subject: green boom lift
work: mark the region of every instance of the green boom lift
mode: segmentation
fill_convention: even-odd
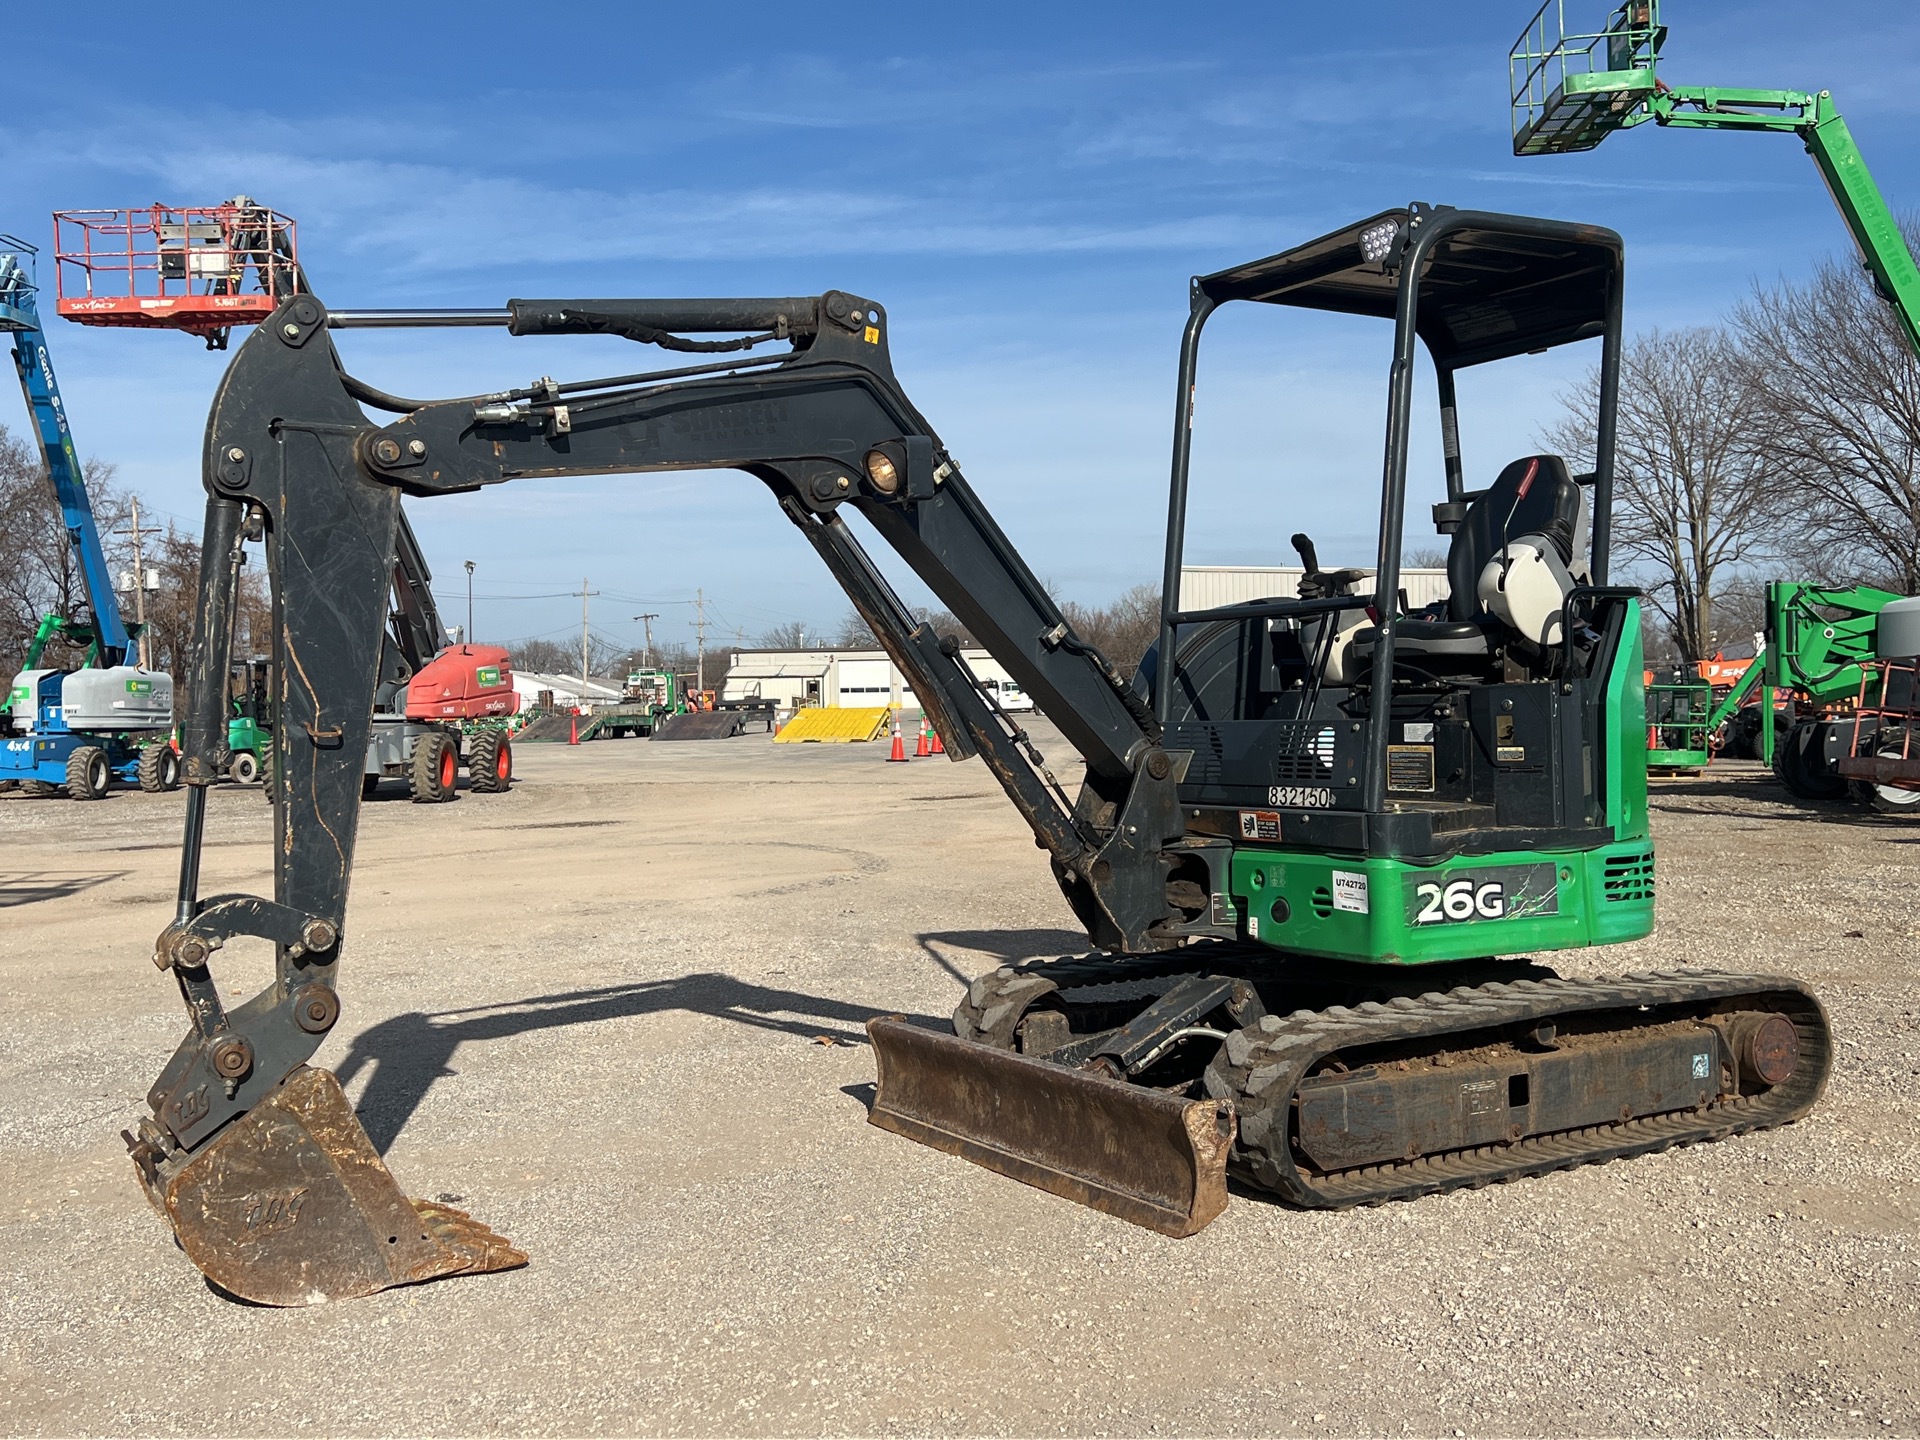
[[[1590,150],[1613,132],[1650,122],[1667,128],[1795,133],[1813,158],[1880,295],[1892,306],[1915,353],[1920,356],[1920,269],[1829,92],[1670,85],[1656,74],[1667,29],[1660,21],[1660,0],[1629,0],[1614,7],[1601,29],[1568,29],[1566,0],[1546,0],[1509,52],[1514,153],[1520,157]],[[1859,689],[1861,660],[1873,660],[1874,617],[1895,595],[1866,587],[1838,589],[1777,582],[1768,586],[1768,652],[1718,704],[1704,682],[1649,686],[1650,768],[1697,769],[1708,763],[1710,736],[1736,713],[1757,684],[1803,691],[1818,705],[1851,700]],[[1808,798],[1833,798],[1845,792],[1832,727],[1815,717],[1796,724],[1776,757],[1772,725],[1761,723],[1761,753],[1794,792]],[[1864,785],[1860,795],[1878,808],[1907,809],[1920,802],[1920,792]]]
[[[1655,73],[1668,28],[1659,22],[1660,0],[1631,0],[1614,8],[1604,28],[1590,33],[1568,32],[1565,19],[1566,0],[1546,0],[1509,53],[1514,151],[1519,157],[1591,150],[1611,133],[1648,122],[1681,129],[1792,133],[1800,137],[1819,170],[1880,293],[1893,305],[1916,352],[1920,355],[1920,271],[1830,92],[1669,85]]]
[[[1729,731],[1739,729],[1743,712],[1755,716],[1753,747],[1756,757],[1773,766],[1790,789],[1806,798],[1836,798],[1845,786],[1823,760],[1828,732],[1820,715],[1782,717],[1769,726],[1763,717],[1775,711],[1774,692],[1788,690],[1819,712],[1850,703],[1857,697],[1864,669],[1875,661],[1876,620],[1882,607],[1902,597],[1873,587],[1824,587],[1806,583],[1773,581],[1766,586],[1765,648],[1745,674],[1717,700],[1705,681],[1656,682],[1648,686],[1649,770],[1680,772],[1703,770]],[[1758,693],[1761,703],[1750,712],[1743,710]]]

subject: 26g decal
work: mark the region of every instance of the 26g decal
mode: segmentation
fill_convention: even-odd
[[[1559,914],[1556,866],[1546,863],[1482,867],[1415,874],[1406,878],[1406,921],[1412,926],[1476,923]]]

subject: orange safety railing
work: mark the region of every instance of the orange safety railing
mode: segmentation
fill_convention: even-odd
[[[1920,789],[1920,745],[1916,745],[1916,733],[1920,731],[1920,661],[1900,662],[1884,660],[1865,664],[1854,715],[1848,755],[1839,761],[1839,772],[1849,778],[1910,789]]]
[[[265,319],[287,296],[306,289],[298,259],[295,221],[266,207],[243,202],[213,206],[55,211],[56,311],[64,317],[82,324],[175,329],[208,336]]]

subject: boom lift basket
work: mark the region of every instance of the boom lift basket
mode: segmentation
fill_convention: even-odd
[[[1514,154],[1524,156],[1590,150],[1613,131],[1635,124],[1646,115],[1642,105],[1657,87],[1654,68],[1665,32],[1658,19],[1658,0],[1628,0],[1614,9],[1603,28],[1585,32],[1567,30],[1566,0],[1546,0],[1510,50],[1509,62]]]
[[[1647,728],[1647,763],[1650,771],[1701,770],[1710,762],[1714,748],[1708,720],[1715,704],[1711,686],[1703,680],[1648,683],[1645,688]]]
[[[12,235],[0,234],[0,333],[40,329],[40,323],[37,317],[36,247]]]
[[[62,317],[88,325],[176,329],[206,337],[266,319],[286,297],[305,289],[298,262],[295,221],[264,206],[232,202],[216,206],[55,211],[56,310]]]

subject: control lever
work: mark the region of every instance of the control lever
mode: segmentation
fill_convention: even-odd
[[[1300,555],[1305,573],[1300,583],[1299,592],[1303,598],[1315,599],[1346,593],[1346,588],[1367,574],[1365,570],[1349,568],[1329,572],[1320,570],[1315,544],[1305,533],[1295,533],[1291,538],[1292,545]]]

